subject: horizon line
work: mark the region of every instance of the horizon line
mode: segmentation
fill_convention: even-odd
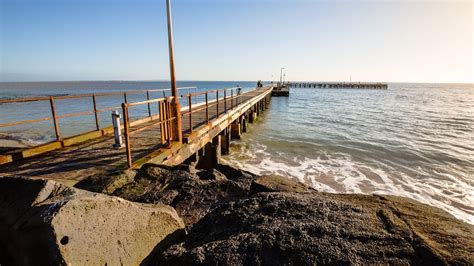
[[[404,84],[455,84],[470,85],[474,85],[474,82],[430,82],[422,81],[424,82],[416,81],[418,82],[410,81],[367,81],[363,80],[359,81],[345,81],[323,80],[293,80],[284,82],[319,82],[338,83],[342,82],[351,83],[366,82],[371,83]],[[33,81],[0,81],[0,83],[52,83],[69,82],[73,83],[90,82],[170,82],[170,80],[160,80],[162,79],[154,80],[114,80],[116,79],[107,80],[55,80]],[[188,79],[184,80],[177,80],[177,82],[256,82],[259,80],[201,80],[197,79],[195,80]],[[273,81],[269,80],[261,80],[264,82],[280,82],[277,80]]]

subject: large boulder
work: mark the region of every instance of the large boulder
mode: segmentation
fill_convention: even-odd
[[[342,195],[318,193],[314,192],[306,193],[262,192],[240,200],[219,206],[194,225],[184,242],[173,246],[153,259],[164,265],[193,265],[197,264],[218,265],[240,265],[244,264],[261,265],[370,264],[396,264],[400,265],[415,264],[439,265],[448,264],[474,265],[474,247],[473,226],[459,221],[444,211],[405,198],[361,195]]]
[[[17,178],[0,178],[0,265],[56,265],[60,264],[83,265],[136,265],[150,257],[154,252],[158,252],[183,237],[184,233],[184,223],[172,207],[164,205],[133,203],[120,198],[85,191],[68,187],[52,181],[40,180],[29,180]]]

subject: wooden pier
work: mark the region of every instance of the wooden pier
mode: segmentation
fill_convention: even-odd
[[[384,83],[378,83],[356,82],[348,82],[350,83],[344,82],[292,82],[287,84],[291,88],[320,88],[343,89],[386,89],[388,88],[388,84]]]
[[[267,108],[271,98],[272,86],[267,86],[242,93],[240,88],[206,91],[182,95],[179,98],[181,102],[186,102],[185,106],[180,107],[181,124],[177,127],[171,104],[173,97],[154,98],[139,102],[123,101],[122,106],[123,123],[121,130],[125,144],[123,148],[117,150],[112,147],[115,142],[113,128],[108,125],[102,128],[97,125],[97,131],[85,132],[69,138],[61,138],[61,125],[58,120],[58,114],[52,111],[51,124],[57,131],[57,140],[39,146],[0,155],[0,176],[12,175],[33,178],[53,179],[70,185],[91,176],[110,175],[131,168],[137,168],[148,162],[171,165],[194,161],[199,167],[206,168],[219,163],[221,155],[229,153],[230,139],[240,139],[242,133],[247,131],[249,123],[255,122],[260,114]],[[130,117],[130,110],[141,106],[149,109],[148,117]],[[0,125],[1,126],[13,126],[17,124],[38,122],[32,120]],[[16,100],[4,100],[3,103],[14,102]],[[95,110],[96,116],[104,110]],[[45,99],[30,99],[31,101]],[[29,102],[24,99],[19,101]],[[180,128],[178,133],[176,128]],[[157,112],[153,113],[154,108]]]

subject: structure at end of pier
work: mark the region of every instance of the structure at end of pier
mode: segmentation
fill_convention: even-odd
[[[289,89],[289,83],[283,83],[278,82],[274,87],[273,85],[272,96],[280,97],[278,96],[281,96],[288,97],[290,92]]]

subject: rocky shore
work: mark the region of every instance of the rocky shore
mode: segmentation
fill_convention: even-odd
[[[75,264],[152,264],[178,265],[189,264],[261,264],[265,265],[352,264],[449,264],[474,265],[474,226],[461,222],[442,210],[404,198],[391,196],[321,193],[290,179],[278,176],[259,176],[224,165],[219,165],[213,169],[199,170],[187,164],[171,167],[147,164],[138,171],[130,171],[111,177],[95,177],[84,180],[72,188],[50,181],[0,178],[0,265]]]

